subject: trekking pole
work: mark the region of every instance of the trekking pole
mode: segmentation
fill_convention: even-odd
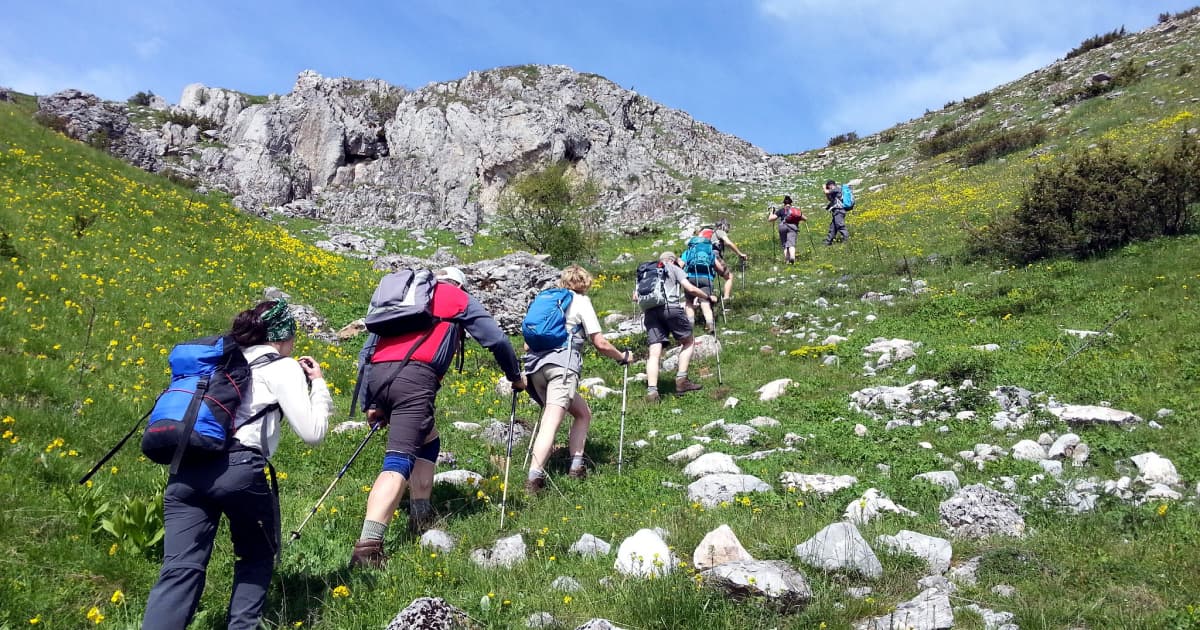
[[[719,386],[723,385],[720,358],[721,348],[719,338],[719,331],[716,327],[714,321],[713,335],[716,346],[716,354],[717,368],[718,384]]]
[[[523,466],[524,469],[528,469],[531,456],[532,449],[538,433],[540,429],[540,415],[535,423],[531,437],[528,444]]]
[[[739,265],[740,271],[741,289],[744,293],[745,289],[745,275],[747,263],[745,257],[741,257]]]
[[[372,426],[371,429],[367,435],[359,445],[350,458],[338,473],[333,481],[321,496],[297,529],[291,532],[290,541],[297,541],[301,536],[301,532],[309,521],[317,512],[319,508],[330,494],[339,480],[341,480],[349,468],[359,455],[372,437],[384,423],[378,422]]]
[[[628,378],[629,365],[627,362],[624,366],[623,376],[622,399],[620,424],[619,435],[618,460],[618,475],[622,474],[623,462],[623,445],[625,428]],[[625,352],[629,352],[628,347]]]
[[[815,255],[815,244],[814,244],[810,229],[807,221],[801,221],[804,223],[806,230],[806,234],[810,243],[810,249],[814,257]]]
[[[500,523],[500,529],[503,529],[506,513],[506,505],[513,440],[513,436],[517,403],[518,391],[514,389],[512,397],[510,420],[508,430],[507,451],[505,463],[504,480],[502,488],[502,497]]]

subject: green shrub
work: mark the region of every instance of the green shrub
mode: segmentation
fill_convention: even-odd
[[[1200,13],[1200,6],[1196,6],[1189,9],[1173,13],[1165,12],[1158,15],[1158,23],[1165,23],[1173,20],[1186,18]]]
[[[942,154],[983,139],[996,129],[996,124],[985,124],[967,128],[957,129],[953,123],[943,123],[935,132],[933,136],[917,143],[917,149],[920,154],[926,157],[932,157]]]
[[[596,244],[599,232],[597,213],[588,213],[583,210],[593,203],[597,195],[595,183],[589,180],[572,181],[568,162],[562,161],[545,168],[521,175],[504,191],[497,214],[497,222],[501,233],[538,253],[548,254],[558,264],[588,259]]]
[[[11,233],[6,230],[0,230],[0,260],[10,260],[19,258],[19,253],[14,246]]]
[[[1064,59],[1069,59],[1083,54],[1091,50],[1105,46],[1126,36],[1126,29],[1122,26],[1121,28],[1104,34],[1096,35],[1084,40],[1078,46],[1067,53]]]
[[[1052,101],[1057,107],[1068,103],[1086,100],[1112,91],[1120,87],[1125,87],[1131,85],[1141,78],[1141,71],[1132,60],[1122,65],[1113,76],[1111,80],[1103,82],[1091,82],[1077,89],[1058,96]]]
[[[1185,62],[1180,64],[1178,71],[1177,76],[1182,77],[1188,75],[1192,71],[1194,67],[1191,62]]]
[[[395,91],[384,93],[372,93],[369,98],[372,107],[379,117],[385,120],[389,120],[394,117],[398,106],[403,97],[401,92]]]
[[[195,125],[201,130],[220,129],[221,125],[219,122],[192,112],[187,112],[175,110],[170,110],[162,113],[163,122],[168,122],[178,124],[185,128]]]
[[[897,133],[894,128],[882,131],[878,136],[879,143],[883,144],[886,143],[891,143],[897,139]]]
[[[132,106],[140,106],[144,107],[149,106],[154,95],[153,91],[140,91],[127,99],[127,103]]]
[[[56,116],[47,112],[39,111],[34,114],[34,121],[46,128],[64,135],[69,136],[68,130],[69,122],[66,118]]]
[[[1020,130],[1007,130],[971,144],[964,151],[959,160],[960,164],[968,167],[986,162],[994,158],[1034,146],[1045,140],[1047,134],[1045,129],[1039,125],[1028,129]]]
[[[1081,258],[1097,255],[1131,243],[1160,236],[1182,234],[1190,228],[1192,207],[1200,198],[1200,140],[1184,135],[1166,151],[1141,162],[1133,156],[1115,151],[1108,145],[1070,157],[1036,172],[1016,211],[993,222],[978,240],[975,249],[977,254],[996,254],[1013,261],[1025,263],[1049,257],[1066,256]]]
[[[856,132],[852,131],[850,132],[844,133],[830,138],[828,142],[828,146],[831,147],[842,144],[854,142],[858,140],[858,136]]]
[[[963,99],[963,104],[967,109],[976,110],[983,108],[990,102],[991,94],[985,91],[975,96]]]

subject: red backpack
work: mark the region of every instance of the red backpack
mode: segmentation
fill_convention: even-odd
[[[802,210],[793,206],[786,207],[787,213],[785,217],[785,222],[789,224],[799,224],[800,222],[805,220]]]

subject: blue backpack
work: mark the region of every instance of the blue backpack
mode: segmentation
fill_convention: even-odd
[[[521,331],[525,341],[531,351],[539,352],[564,348],[568,343],[570,335],[566,325],[567,313],[573,300],[574,294],[571,290],[563,288],[552,288],[540,292],[533,300],[521,325]]]
[[[687,243],[687,248],[682,257],[685,271],[689,277],[713,277],[715,273],[715,256],[711,239],[696,236],[689,239]]]
[[[149,418],[141,443],[143,455],[156,463],[169,466],[173,475],[184,461],[218,455],[232,447],[235,430],[234,421],[244,396],[249,395],[253,368],[282,358],[279,354],[271,353],[247,363],[239,345],[231,336],[216,335],[177,344],[167,357],[171,373],[171,382],[158,397],[154,405],[133,427],[79,482],[84,484],[106,462],[118,452],[137,430],[143,421]],[[268,406],[247,420],[247,424],[278,408],[278,404]]]
[[[850,184],[842,184],[842,204],[844,209],[848,210],[853,208],[855,204],[853,193]]]

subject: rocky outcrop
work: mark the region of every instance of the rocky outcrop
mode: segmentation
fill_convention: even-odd
[[[191,127],[170,123],[145,129],[163,153],[178,155],[172,166],[200,182],[232,194],[239,207],[258,213],[274,211],[347,225],[451,229],[466,243],[497,208],[504,190],[519,175],[555,162],[569,162],[571,177],[594,180],[606,218],[614,228],[656,221],[670,210],[669,199],[689,191],[692,179],[760,181],[791,170],[789,163],[739,139],[598,76],[559,66],[518,66],[470,73],[462,79],[408,91],[381,81],[323,77],[311,71],[301,72],[290,94],[264,99],[199,84],[187,85],[172,112],[197,124]]]
[[[126,107],[121,104],[106,102],[94,95],[74,89],[68,89],[51,95],[38,97],[38,117],[52,128],[60,130],[69,137],[90,144],[145,170],[155,172],[162,169],[161,152],[158,148],[160,141],[156,133],[141,130],[131,125]]]

